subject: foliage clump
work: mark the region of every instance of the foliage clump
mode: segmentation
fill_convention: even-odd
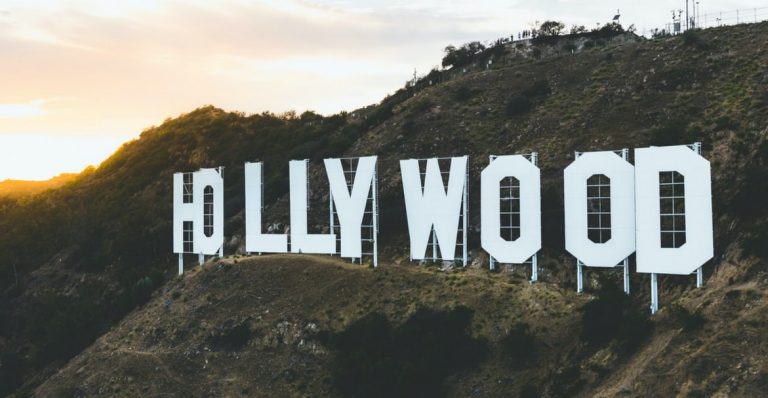
[[[511,367],[517,369],[523,368],[529,365],[535,361],[537,357],[537,347],[538,341],[534,334],[530,331],[530,326],[524,323],[519,323],[514,326],[504,338],[500,342],[502,354],[505,362]]]
[[[368,315],[355,322],[343,331],[325,335],[326,342],[334,351],[331,373],[334,386],[343,396],[366,397],[417,397],[445,395],[443,383],[445,378],[461,370],[472,368],[486,356],[488,348],[485,341],[471,336],[469,329],[473,312],[464,306],[447,311],[438,311],[427,309],[417,310],[403,325],[394,325],[383,315],[376,313]]]
[[[584,306],[581,320],[582,328],[581,338],[590,346],[597,348],[613,342],[616,351],[625,354],[633,353],[651,334],[654,327],[648,316],[649,311],[637,302],[634,301],[613,283],[606,282],[595,299]]]

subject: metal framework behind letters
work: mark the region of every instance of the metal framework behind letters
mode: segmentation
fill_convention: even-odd
[[[378,244],[377,240],[379,231],[378,181],[378,166],[375,166],[371,187],[368,195],[361,228],[362,256],[370,256],[374,267],[378,267]],[[332,193],[329,188],[329,211],[330,233],[336,234],[336,245],[335,253],[340,254],[341,237],[340,224],[334,203]],[[359,160],[358,157],[339,158],[342,166],[348,191],[349,190],[351,193]],[[357,259],[362,265],[363,257]],[[356,259],[352,257],[353,264]]]
[[[629,264],[629,257],[627,257],[619,264],[616,266],[622,268],[623,272],[623,287],[626,294],[630,293]],[[583,293],[583,270],[585,266],[577,257],[576,261],[577,269],[577,293]],[[624,149],[612,151],[622,157],[625,161],[629,162],[629,148],[622,148]],[[576,159],[584,153],[576,151],[575,154]],[[597,215],[602,217],[602,209],[600,209],[600,214]],[[608,214],[610,214],[609,210]]]
[[[658,289],[658,278],[656,273],[651,273],[650,279],[651,283],[651,300],[650,309],[652,314],[655,314],[658,310],[659,306]],[[696,287],[699,288],[703,287],[703,265],[694,272],[696,276]],[[687,145],[690,149],[699,155],[701,155],[701,142],[695,142],[695,143]]]
[[[520,209],[519,205],[520,197],[520,192],[519,181],[515,185],[515,180],[505,179],[500,186],[501,192],[500,201],[508,203],[508,212],[503,207],[500,212],[501,225],[500,227],[502,236],[509,236],[511,240],[515,235],[520,233]],[[536,282],[538,279],[538,263],[537,259],[538,253],[534,255],[520,265],[531,265],[531,282]],[[538,166],[538,152],[534,152],[527,154],[521,154],[535,166]],[[494,257],[489,255],[489,266],[491,270],[496,270],[498,262]],[[492,162],[500,155],[489,155],[489,161]],[[518,205],[514,206],[516,200]]]
[[[457,234],[457,246],[461,247],[461,257],[445,258],[439,252],[439,247],[436,234],[433,226],[427,248],[427,254],[423,261],[461,261],[463,266],[468,266],[468,239],[467,241],[468,208],[469,161],[467,162],[465,173],[464,187],[462,195],[462,207]],[[416,159],[419,163],[420,178],[422,182],[426,180],[426,163],[428,159]],[[447,181],[450,174],[450,163],[448,163],[448,167],[442,167],[445,165],[440,165],[440,173],[443,181]],[[449,162],[453,159],[449,157],[437,157],[438,161]]]

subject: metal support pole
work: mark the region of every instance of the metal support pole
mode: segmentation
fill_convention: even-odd
[[[489,253],[489,268],[492,272],[496,270],[496,261],[494,257]],[[494,155],[489,155],[489,165],[495,160],[496,156]],[[510,217],[511,219],[511,214]]]
[[[223,258],[224,256],[224,246],[223,242],[220,248],[219,247],[218,256],[219,258]],[[224,167],[220,167],[222,166],[218,167],[218,172],[222,178],[223,180],[223,173]]]
[[[373,232],[373,266],[376,267],[378,266],[378,247],[377,243],[378,233],[379,228],[378,227],[378,185],[377,180],[378,176],[377,170],[377,166],[375,166],[374,171],[372,193],[373,229],[372,234]]]
[[[699,267],[696,271],[696,287],[699,288],[703,287],[703,267]]]
[[[651,314],[655,314],[658,310],[658,287],[657,274],[652,272],[651,277],[651,304],[650,308],[651,310]]]
[[[537,282],[538,278],[538,264],[537,260],[538,252],[532,256],[532,265],[531,282]],[[532,152],[530,156],[531,157],[530,161],[534,166],[538,166],[538,152]]]
[[[260,193],[261,197],[260,204],[260,208],[263,215],[264,213],[264,202],[265,204],[264,197],[264,167],[259,167],[261,175],[260,182],[261,186]],[[263,254],[260,252],[258,252],[258,255],[260,256]],[[251,255],[251,253],[247,252],[246,255]]]
[[[179,252],[178,257],[178,274],[181,275],[183,274],[184,266],[183,254]]]
[[[329,186],[329,217],[330,233],[332,234],[335,232],[334,211],[333,196]],[[337,248],[337,244],[335,240],[334,241],[334,252],[336,252]]]
[[[629,268],[629,259],[625,258],[623,262],[624,284],[624,291],[628,296],[630,293],[630,289]]]
[[[467,162],[465,173],[465,178],[462,203],[463,202],[462,230],[463,231],[462,250],[463,266],[466,267],[468,262],[467,232],[468,222],[468,195],[469,173],[469,163]]]
[[[205,255],[201,253],[198,256],[199,265],[203,265],[205,262]]]
[[[703,287],[703,267],[704,266],[700,267],[696,270],[696,284],[697,288],[699,288]],[[693,150],[699,155],[701,155],[701,142],[695,142],[693,145]]]
[[[432,257],[433,261],[437,261],[437,242],[436,233],[433,226],[432,231]]]
[[[583,266],[581,262],[577,258],[576,262],[577,268],[577,293],[582,293],[583,291]]]

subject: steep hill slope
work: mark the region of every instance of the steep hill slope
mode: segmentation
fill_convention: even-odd
[[[447,384],[456,396],[506,391],[520,383],[543,378],[530,369],[517,381],[505,375],[502,380],[492,379],[504,365],[502,357],[488,354],[486,347],[521,322],[541,324],[536,333],[540,346],[558,346],[537,359],[550,365],[570,356],[578,336],[571,333],[576,318],[571,309],[586,299],[545,284],[529,284],[517,278],[504,278],[478,270],[445,274],[434,268],[389,266],[373,269],[350,265],[328,257],[294,256],[270,256],[212,263],[166,285],[163,293],[135,312],[70,363],[36,391],[40,396],[116,394],[128,396],[175,394],[187,396],[221,395],[236,396],[314,396],[334,393],[334,383],[345,378],[333,373],[341,370],[329,333],[343,331],[351,322],[366,317],[382,330],[370,330],[365,323],[358,324],[355,337],[371,347],[386,346],[391,338],[384,329],[418,316],[420,309],[428,308],[453,315],[454,319],[427,316],[414,323],[411,334],[423,347],[433,343],[435,349],[462,353],[460,359],[427,350],[420,359],[432,367],[441,366],[431,355],[446,361],[456,361],[460,370],[478,362],[475,355],[485,360],[480,371],[458,375]],[[400,360],[423,378],[412,383],[430,383],[429,374],[415,364]],[[369,356],[373,368],[384,355],[373,350],[356,354]],[[457,338],[442,346],[438,336],[450,336],[454,326]],[[395,365],[379,365],[379,372],[397,372]],[[380,324],[370,317],[373,312],[386,317]],[[462,306],[473,309],[465,322]],[[387,396],[385,388],[376,395]]]
[[[49,189],[54,189],[60,187],[75,178],[76,173],[63,173],[48,180],[42,181],[16,180],[8,179],[0,182],[0,197],[4,196],[17,197],[26,196],[36,194]]]
[[[214,261],[170,282],[145,307],[134,312],[38,388],[37,396],[157,396],[164,395],[201,396],[459,396],[710,396],[715,395],[758,396],[768,388],[767,341],[764,337],[768,306],[764,296],[768,275],[762,271],[756,280],[735,282],[735,265],[728,263],[710,279],[707,289],[685,291],[674,306],[668,305],[650,322],[644,305],[630,304],[623,313],[623,292],[604,286],[600,296],[578,295],[553,283],[530,284],[521,275],[492,273],[474,268],[445,273],[437,268],[387,265],[377,269],[360,267],[327,257],[279,255]]]
[[[187,282],[171,278],[175,271],[170,242],[172,172],[225,165],[227,253],[234,253],[241,246],[243,229],[243,161],[266,161],[267,222],[287,221],[287,161],[309,157],[318,166],[323,157],[378,154],[382,221],[382,272],[419,280],[421,268],[392,267],[393,262],[405,265],[407,236],[397,159],[470,154],[470,186],[475,188],[489,155],[539,151],[542,172],[544,241],[539,285],[514,284],[512,296],[533,288],[560,299],[552,301],[555,308],[570,308],[541,320],[521,318],[550,339],[541,352],[545,359],[521,371],[509,387],[513,391],[554,395],[592,392],[641,394],[657,388],[670,394],[708,394],[720,392],[748,395],[756,388],[765,388],[765,340],[759,332],[767,326],[763,316],[766,267],[768,155],[768,47],[768,23],[711,29],[680,37],[603,47],[537,59],[517,56],[510,50],[491,69],[448,78],[425,79],[363,110],[326,117],[310,113],[299,115],[246,115],[205,107],[149,129],[94,170],[86,171],[64,187],[24,200],[0,198],[0,393],[29,394],[69,360],[150,297],[159,286],[166,291],[145,306],[148,315],[164,304],[173,287]],[[634,310],[647,302],[647,278],[633,274],[633,304],[609,295],[585,305],[589,298],[562,293],[574,289],[573,259],[562,251],[562,170],[573,158],[573,151],[602,150],[702,141],[713,166],[716,258],[705,267],[708,287],[694,290],[692,278],[662,277],[662,312],[648,323]],[[130,360],[131,337],[124,334],[146,313],[136,312],[65,368],[66,379],[52,378],[39,393],[79,386],[84,392],[97,393],[82,384],[89,373],[71,368],[74,363],[88,364],[112,350],[113,366],[132,377],[117,361]],[[504,327],[494,334],[478,324],[489,310],[475,307],[468,290],[450,304],[433,304],[415,293],[403,301],[439,309],[463,303],[476,312],[470,330],[490,351],[477,359],[480,369],[492,369],[501,353],[493,343],[509,333]],[[506,374],[456,367],[438,375],[460,396],[472,385],[487,387],[482,375]],[[378,302],[369,309],[318,329],[330,336],[343,333],[369,312],[385,312],[396,329],[407,318]],[[596,339],[580,334],[617,312],[641,333],[618,330]],[[515,275],[468,271],[468,284],[503,285]],[[328,199],[320,188],[312,197],[314,230],[322,229]],[[274,383],[292,393],[313,395],[339,386],[310,380],[304,391],[287,382]],[[588,272],[593,292],[604,292],[616,273]],[[312,285],[285,285],[284,297],[317,294]],[[274,266],[266,259],[231,267],[245,273]],[[546,335],[559,325],[579,323],[572,336]],[[136,346],[155,355],[178,355],[137,340]],[[193,322],[219,324],[178,304],[168,311],[187,309]],[[328,352],[344,352],[327,337],[318,343]],[[249,338],[242,355],[258,355],[260,348]],[[320,323],[313,314],[294,312],[295,320]],[[275,327],[281,319],[269,318],[266,324],[253,323],[253,330]],[[520,381],[541,376],[540,391]],[[479,225],[478,209],[470,205],[472,229]],[[349,278],[361,275],[360,284],[375,271],[357,270]],[[164,336],[157,341],[176,348],[180,342]],[[481,258],[476,235],[472,237],[473,257]],[[450,278],[440,274],[433,282],[436,290]],[[224,289],[212,287],[210,295],[225,297]],[[557,353],[560,347],[574,347],[564,358]],[[235,392],[220,385],[206,384],[217,391]],[[477,203],[478,190],[472,189],[470,203]],[[324,177],[315,166],[313,176],[317,182]],[[319,267],[319,275],[335,269]],[[152,326],[167,329],[159,319]]]

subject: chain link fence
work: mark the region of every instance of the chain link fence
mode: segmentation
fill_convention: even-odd
[[[745,23],[754,23],[768,20],[768,7],[756,7],[758,8],[740,9],[718,12],[699,13],[698,10],[689,14],[689,22],[686,28],[685,17],[684,12],[677,13],[678,17],[677,20],[669,22],[662,27],[652,28],[644,28],[640,33],[644,36],[649,37],[655,34],[674,34],[681,33],[687,29],[696,28],[709,28],[728,25],[735,25]],[[679,28],[674,27],[679,23]]]

